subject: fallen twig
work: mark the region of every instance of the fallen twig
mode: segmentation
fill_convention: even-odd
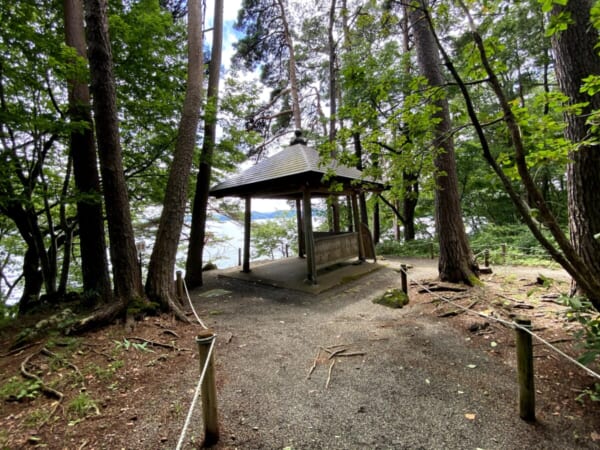
[[[180,337],[175,331],[168,329],[164,329],[162,332],[162,333],[167,334],[169,334],[177,338],[181,338]]]
[[[40,344],[40,341],[36,341],[38,342],[33,342],[14,349],[0,355],[0,357],[7,357],[18,353],[26,349],[34,346]]]
[[[353,352],[349,353],[339,353],[334,356],[341,357],[346,357],[357,356],[366,355],[366,353],[364,352]],[[330,358],[331,360],[331,357]]]
[[[475,300],[464,309],[455,309],[438,315],[438,317],[449,317],[458,315],[463,313],[470,309],[477,304],[479,300]]]
[[[328,375],[326,382],[325,388],[327,389],[330,383],[332,371],[335,364],[336,359],[333,359],[331,364],[329,368]]]
[[[307,377],[307,379],[310,379],[311,376],[316,367],[319,356],[321,351],[321,347],[319,347],[316,354],[313,364],[309,370]]]
[[[132,336],[134,337],[128,337],[125,339],[132,340],[137,340],[139,341],[148,343],[148,344],[164,348],[166,348],[178,351],[191,351],[191,349],[178,347],[172,344],[167,344],[155,341],[150,340],[140,337]]]
[[[336,356],[342,356],[341,354],[346,351],[346,348],[342,348],[331,352],[328,359],[331,359],[335,357]]]

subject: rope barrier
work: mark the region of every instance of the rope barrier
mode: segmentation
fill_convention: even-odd
[[[200,395],[202,385],[212,354],[216,339],[213,339],[211,343],[205,363],[197,384],[183,428],[177,445],[176,450],[180,450],[186,435],[189,424],[198,399]],[[191,309],[196,319],[202,328],[206,330],[208,328],[202,321],[196,311],[191,300],[187,286],[184,278],[183,284],[187,299]]]
[[[188,302],[193,313],[195,317],[199,323],[204,329],[208,329],[208,328],[202,321],[196,312],[196,311],[191,300],[185,279],[183,279],[183,283]]]
[[[213,339],[210,346],[206,360],[205,364],[202,371],[197,385],[194,394],[181,434],[177,445],[176,450],[180,450],[183,444],[192,415],[199,397],[201,388],[212,354],[216,340]]]
[[[417,280],[410,278],[410,280],[435,297],[464,311],[468,314],[476,315],[502,324],[510,328],[522,330],[526,332],[539,341],[557,353],[583,370],[591,376],[600,379],[600,375],[570,356],[565,353],[529,329],[520,325],[489,315],[469,309],[468,308],[453,302],[449,299],[432,291]],[[407,272],[401,266],[400,270],[408,276]]]

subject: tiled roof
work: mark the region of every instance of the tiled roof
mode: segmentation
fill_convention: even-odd
[[[218,184],[211,189],[211,195],[219,197],[227,195],[251,195],[255,193],[254,188],[260,186],[264,187],[265,183],[271,184],[271,191],[273,191],[273,184],[279,184],[286,185],[288,181],[301,179],[303,174],[308,178],[314,179],[315,174],[323,175],[332,169],[336,179],[344,179],[348,181],[363,179],[361,172],[357,169],[342,165],[333,160],[327,164],[321,165],[319,154],[314,148],[301,144],[295,144],[285,148],[280,152],[262,161],[242,172]]]

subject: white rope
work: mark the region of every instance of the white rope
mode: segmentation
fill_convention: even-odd
[[[180,450],[183,444],[191,418],[200,394],[201,388],[208,366],[210,362],[216,339],[213,338],[211,345],[207,354],[207,357],[197,385],[194,394],[181,434],[177,445],[176,450]]]
[[[410,280],[432,295],[464,311],[469,314],[477,315],[483,318],[495,321],[511,328],[516,328],[525,331],[542,343],[562,356],[566,359],[582,369],[591,376],[600,379],[600,375],[570,356],[565,353],[529,329],[513,322],[510,322],[496,317],[475,311],[453,302],[450,300],[432,291],[417,280],[410,278]],[[407,272],[401,266],[400,270],[408,276]]]
[[[183,283],[186,295],[190,306],[193,313],[195,317],[199,323],[204,329],[208,329],[208,328],[202,321],[196,312],[196,311],[191,300],[185,279],[183,279]]]

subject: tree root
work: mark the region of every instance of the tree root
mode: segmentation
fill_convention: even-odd
[[[63,393],[52,388],[46,385],[40,377],[32,373],[27,370],[27,365],[32,357],[37,354],[37,352],[31,354],[25,358],[25,360],[21,363],[20,370],[24,378],[36,381],[39,385],[41,392],[48,397],[57,399],[57,400],[61,401],[64,397]]]

